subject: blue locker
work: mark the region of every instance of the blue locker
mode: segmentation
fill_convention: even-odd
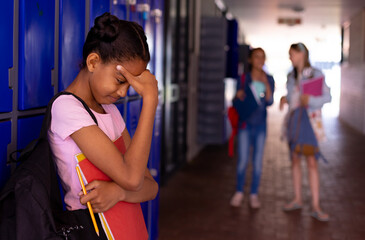
[[[90,0],[90,28],[94,26],[94,22],[95,18],[101,15],[106,12],[109,12],[110,10],[110,0]]]
[[[161,138],[162,116],[162,104],[158,104],[156,111],[154,126],[152,138],[151,147],[148,164],[148,167],[151,173],[155,180],[159,185],[160,181],[160,160]],[[155,199],[150,201],[141,203],[142,210],[149,235],[149,239],[152,240],[157,239],[158,235],[158,229],[159,207],[159,193]]]
[[[10,120],[5,122],[0,122],[0,130],[1,134],[0,143],[0,191],[10,176],[11,170],[10,166],[7,166],[6,162],[7,160],[7,147],[8,145],[11,141],[11,124]]]
[[[0,10],[0,33],[2,37],[1,40],[0,49],[2,56],[0,59],[0,112],[12,112],[12,91],[9,87],[9,70],[7,70],[13,66],[13,0],[3,1]]]
[[[151,150],[148,164],[148,168],[150,169],[151,174],[154,178],[157,183],[160,184],[160,163],[161,155],[160,157],[161,151],[161,139],[162,117],[162,105],[161,103],[157,106],[154,126],[154,130],[152,140]],[[148,222],[148,228],[150,240],[155,240],[158,236],[158,230],[159,208],[159,193],[155,199],[149,202],[149,208],[148,213],[149,211]]]
[[[17,147],[18,149],[22,149],[28,145],[31,141],[39,137],[40,132],[44,115],[37,115],[39,116],[35,116],[24,118],[22,118],[18,119],[18,126],[17,143]]]
[[[152,18],[151,23],[153,31],[153,48],[151,52],[151,65],[155,76],[158,81],[158,86],[161,91],[163,88],[163,74],[164,70],[163,65],[164,54],[163,31],[164,26],[163,19],[163,0],[154,0],[151,4],[151,9],[150,18]]]
[[[46,106],[48,102],[54,94],[52,83],[51,71],[54,67],[54,46],[55,2],[47,0],[20,0],[19,5],[19,105],[19,109],[22,110]]]
[[[131,137],[133,137],[137,127],[140,114],[141,110],[141,99],[136,99],[138,100],[134,100],[127,103],[127,111],[125,120],[126,122],[126,126],[128,130]]]
[[[112,14],[116,16],[120,19],[123,20],[127,20],[127,11],[126,0],[114,0],[113,3],[111,11]]]
[[[115,104],[116,106],[123,118],[124,120],[124,103],[119,103]]]
[[[148,20],[146,22],[145,27],[151,54],[151,60],[149,66],[149,68],[159,81],[158,82],[159,89],[163,90],[163,85],[162,81],[163,77],[163,47],[164,49],[163,40],[163,14],[162,16],[163,8],[163,0],[153,0],[149,3],[151,4],[151,9]],[[162,117],[163,96],[159,95],[159,103],[157,107],[154,125],[154,130],[152,139],[152,143],[148,166],[152,175],[157,183],[160,184],[160,170],[161,148],[161,139]],[[148,202],[148,219],[147,224],[150,240],[154,240],[158,239],[159,199],[159,193],[154,200]]]
[[[127,20],[135,22],[139,24],[143,27],[144,27],[143,20],[141,13],[137,10],[140,10],[137,8],[141,5],[142,1],[138,0],[134,3],[136,4],[130,4],[129,7],[129,19]],[[130,87],[128,92],[128,96],[132,96],[137,95],[139,94],[132,88],[134,87]]]
[[[60,1],[59,30],[60,28],[59,41],[59,83],[58,90],[61,91],[65,89],[76,77],[80,69],[80,65],[82,62],[82,52],[83,46],[85,39],[85,1],[62,0]]]

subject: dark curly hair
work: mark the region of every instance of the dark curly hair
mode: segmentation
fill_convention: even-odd
[[[148,63],[150,59],[150,55],[147,42],[147,38],[143,29],[140,25],[134,22],[127,21],[118,19],[117,17],[107,12],[97,17],[94,22],[94,26],[90,29],[83,47],[83,60],[81,66],[82,69],[86,67],[86,60],[89,54],[93,52],[99,54],[103,63],[108,63],[112,61],[118,61],[122,62],[138,58]]]

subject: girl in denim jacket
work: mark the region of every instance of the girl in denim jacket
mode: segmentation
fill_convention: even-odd
[[[318,96],[314,96],[305,94],[301,94],[299,84],[306,80],[323,76],[323,73],[317,69],[310,66],[309,59],[309,53],[307,47],[302,43],[291,44],[289,52],[290,59],[294,69],[288,74],[287,87],[287,95],[281,98],[280,105],[280,110],[282,110],[285,104],[288,104],[289,108],[285,121],[286,131],[288,131],[288,121],[293,111],[299,107],[304,107],[306,108],[313,131],[318,142],[325,139],[322,122],[321,113],[321,109],[324,104],[331,101],[330,90],[323,79],[322,90],[322,94]],[[321,221],[329,221],[329,215],[320,209],[319,196],[319,178],[317,158],[312,154],[311,156],[306,156],[309,178],[310,187],[312,198],[312,211],[311,216]],[[283,207],[283,211],[290,211],[300,209],[302,208],[302,198],[301,191],[302,179],[300,155],[294,152],[291,152],[292,168],[292,175],[294,191],[294,199]]]

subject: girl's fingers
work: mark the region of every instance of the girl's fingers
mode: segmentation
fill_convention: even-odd
[[[132,85],[133,80],[135,77],[126,70],[123,66],[119,65],[117,65],[116,68],[124,77],[129,83],[130,84]]]

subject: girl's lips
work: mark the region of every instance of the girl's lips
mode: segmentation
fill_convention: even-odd
[[[119,100],[119,97],[115,98],[117,97],[110,96],[111,99],[115,102]]]

